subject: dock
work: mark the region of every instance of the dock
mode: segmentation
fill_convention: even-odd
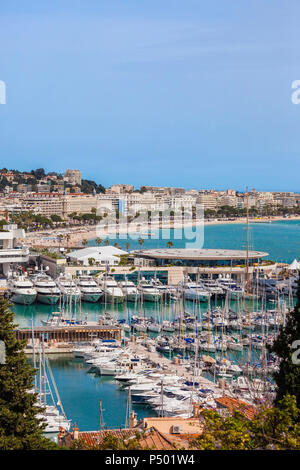
[[[96,339],[108,339],[121,340],[121,328],[101,325],[71,325],[69,326],[37,326],[33,328],[21,328],[15,329],[16,338],[19,340],[23,340],[27,341],[34,339],[43,340],[49,343],[70,343],[87,342]]]
[[[193,380],[193,374],[187,371],[185,365],[180,363],[176,363],[172,360],[160,354],[157,351],[149,352],[147,348],[140,343],[135,341],[130,341],[129,344],[132,351],[139,356],[145,356],[147,361],[154,367],[158,366],[162,369],[168,374],[175,374],[184,378],[187,380]],[[218,384],[206,378],[201,375],[197,375],[195,379],[201,386],[203,388],[207,388],[219,393],[224,393],[225,384],[220,381]]]

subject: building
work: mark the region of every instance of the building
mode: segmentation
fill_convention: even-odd
[[[217,195],[214,193],[210,194],[200,194],[196,201],[198,205],[199,204],[202,204],[204,208],[204,210],[211,210],[215,211],[217,208]]]
[[[96,447],[101,445],[105,438],[110,437],[114,437],[121,440],[126,444],[130,439],[134,439],[138,436],[139,442],[138,440],[139,448],[147,450],[175,450],[174,444],[165,436],[156,429],[153,428],[146,430],[141,434],[140,430],[133,428],[109,430],[91,431],[79,432],[78,428],[74,426],[72,432],[67,432],[61,427],[58,437],[58,444],[63,447],[71,447],[76,440],[81,442],[90,448]]]
[[[77,214],[90,213],[92,209],[97,207],[97,200],[96,196],[80,193],[76,193],[64,194],[52,192],[48,192],[44,193],[33,193],[26,195],[23,199],[23,206],[24,210],[33,211],[49,218],[52,215],[57,215],[65,218],[70,214],[76,212]]]
[[[124,193],[130,193],[134,191],[134,186],[129,184],[115,184],[110,187],[110,192],[113,193],[121,194]]]
[[[22,229],[18,229],[17,225],[13,224],[4,225],[2,231],[0,231],[0,274],[7,276],[11,263],[27,263],[29,260],[29,249],[25,246],[21,245],[18,241],[18,239],[25,238],[25,231]]]
[[[240,250],[210,249],[168,249],[159,249],[137,250],[131,253],[135,258],[135,262],[141,260],[146,260],[150,263],[148,264],[162,267],[168,265],[198,267],[227,267],[244,266],[247,254],[246,251]],[[262,258],[268,256],[267,252],[249,251],[249,259],[251,264],[260,262]]]
[[[94,264],[105,266],[118,266],[120,260],[120,256],[127,255],[127,252],[118,248],[111,246],[104,246],[100,247],[88,247],[73,251],[68,254],[70,261],[82,264],[84,266],[90,266],[90,260],[92,259]]]
[[[254,419],[256,412],[257,414],[257,409],[253,406],[248,403],[244,402],[239,399],[227,396],[222,396],[224,397],[214,398],[217,405],[217,411],[222,415],[231,415],[234,411],[238,411],[242,414],[249,420]]]
[[[76,212],[77,214],[90,213],[92,210],[97,208],[97,197],[94,195],[79,193],[69,193],[71,194],[61,196],[62,200],[62,217],[67,217],[70,213]]]
[[[63,202],[62,195],[58,193],[52,193],[49,192],[45,193],[32,193],[25,195],[22,202],[22,206],[24,210],[31,211],[39,214],[46,217],[50,217],[52,215],[57,215],[62,216],[63,212]]]
[[[69,184],[81,186],[82,179],[80,170],[77,170],[67,169],[64,174],[64,181]]]

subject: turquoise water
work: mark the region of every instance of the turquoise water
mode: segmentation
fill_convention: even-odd
[[[140,237],[144,239],[143,249],[166,247],[166,243],[170,240],[174,243],[174,247],[181,248],[188,246],[196,248],[246,249],[246,228],[245,224],[223,224],[218,225],[208,225],[204,227],[204,237],[196,237],[192,228],[187,228],[184,232],[180,229],[176,229],[150,230],[155,237],[148,238],[144,233]],[[300,221],[288,220],[269,223],[250,223],[249,228],[249,248],[255,250],[269,252],[268,258],[280,262],[292,262],[295,257],[300,259]],[[108,237],[111,243],[118,243],[121,247],[125,248],[126,242],[130,243],[130,250],[139,249],[140,247],[136,235],[129,235],[128,239],[123,239],[124,235],[120,234],[120,237]],[[89,245],[95,245],[95,240],[90,240]]]
[[[82,361],[69,356],[50,357],[50,362],[63,404],[68,418],[77,423],[81,430],[95,430],[99,428],[99,403],[102,399],[104,421],[108,427],[121,427],[125,425],[126,414],[127,392],[119,388],[113,380],[88,373],[88,366]],[[291,262],[295,257],[300,259],[300,221],[281,221],[276,223],[256,224],[250,224],[250,249],[269,252],[269,258],[280,262]],[[82,303],[78,312],[83,318],[87,315],[89,320],[96,320],[101,312],[107,311],[117,318],[124,318],[137,313],[147,316],[158,316],[162,319],[169,319],[176,315],[178,307],[172,302],[161,306],[146,302],[142,310],[131,302],[127,305],[107,305]],[[242,249],[246,247],[246,229],[244,224],[225,224],[223,225],[210,225],[204,228],[204,248]],[[191,241],[193,232],[190,227],[182,238],[180,230],[170,230],[154,231],[157,239],[147,239],[146,235],[141,235],[145,241],[143,248],[152,248],[165,247],[168,240],[172,240],[175,247],[186,247]],[[36,325],[40,324],[41,319],[46,319],[51,311],[51,306],[36,304],[29,306],[14,305],[13,309],[16,314],[16,322],[22,326],[31,326],[31,320]],[[131,250],[140,248],[137,240],[114,238],[110,238],[111,243],[117,242],[121,246],[125,248],[125,244],[129,241]],[[139,418],[152,414],[151,409],[137,404],[134,408]],[[191,313],[195,313],[195,306],[191,303],[187,302],[184,309]],[[207,304],[203,303],[197,309],[198,317],[207,310]],[[197,239],[194,246],[201,248],[201,240]],[[233,302],[231,308],[237,308],[237,304]],[[90,245],[94,245],[96,241],[90,241]],[[257,360],[257,356],[252,359]]]

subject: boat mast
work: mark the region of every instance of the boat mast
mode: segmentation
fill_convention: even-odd
[[[246,294],[248,294],[249,290],[249,210],[248,191],[248,186],[246,189],[246,226],[247,240],[247,244],[246,251],[247,249],[246,262]]]

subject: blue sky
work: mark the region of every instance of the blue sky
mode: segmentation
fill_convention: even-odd
[[[300,106],[291,103],[291,83],[300,78],[299,2],[278,0],[125,0],[57,0],[41,2],[37,0],[0,2],[0,80],[5,81],[7,89],[6,105],[0,105],[0,166],[26,170],[43,166],[48,171],[63,171],[67,168],[80,168],[86,177],[108,186],[114,183],[124,183],[202,188],[235,188],[243,191],[246,185],[261,190],[300,190],[299,178],[300,162]]]

